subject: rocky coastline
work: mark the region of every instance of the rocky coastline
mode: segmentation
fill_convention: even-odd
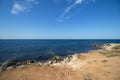
[[[1,64],[0,79],[1,80],[14,80],[18,79],[23,80],[48,80],[48,78],[47,77],[51,78],[49,80],[120,80],[120,74],[119,76],[120,70],[120,44],[116,43],[111,43],[107,44],[94,44],[94,46],[98,49],[87,52],[89,53],[84,53],[76,54],[65,56],[55,56],[50,59],[46,61],[41,61],[30,60],[21,62],[13,63],[8,61],[3,64]]]
[[[48,66],[55,63],[65,62],[66,63],[70,62],[73,58],[74,55],[70,55],[66,56],[54,56],[51,58],[45,61],[42,61],[30,60],[18,62],[15,62],[7,61],[1,64],[0,65],[0,71],[3,71],[13,69],[19,67],[25,67],[29,65],[37,65],[44,66]],[[106,50],[110,48],[110,49],[115,46],[119,44],[108,43],[106,44],[102,44],[94,43],[93,45],[96,49],[97,50]],[[40,58],[43,56],[40,55],[36,57]]]
[[[50,64],[59,63],[64,61],[65,62],[70,62],[72,58],[72,55],[67,55],[69,56],[54,56],[51,58],[47,60],[43,61],[30,60],[18,62],[14,62],[8,61],[5,62],[0,64],[0,71],[4,71],[12,69],[19,67],[25,67],[29,65],[34,65],[45,66],[49,66]]]

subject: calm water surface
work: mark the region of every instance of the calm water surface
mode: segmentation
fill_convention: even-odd
[[[55,39],[53,40],[0,40],[0,62],[3,62],[8,60],[13,61],[19,61],[33,59],[40,60],[44,60],[48,59],[53,56],[56,55],[64,56],[67,55],[76,53],[87,52],[91,50],[92,50],[96,49],[91,45],[94,43],[120,43],[120,40],[57,40],[59,39],[55,40]],[[38,59],[37,57],[38,55],[42,55],[42,58]]]

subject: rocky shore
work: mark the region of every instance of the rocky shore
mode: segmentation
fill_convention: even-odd
[[[105,44],[98,44],[96,43],[92,46],[94,46],[99,50],[94,50],[87,53],[76,54],[72,55],[64,56],[55,56],[50,59],[46,61],[40,62],[34,61],[36,60],[31,60],[20,62],[15,63],[7,61],[3,64],[0,64],[0,80],[120,80],[120,75],[119,77],[120,69],[120,44],[111,44],[113,43]],[[49,78],[49,79],[47,78],[48,76]],[[52,75],[53,74],[55,75]],[[11,77],[12,76],[14,77]]]
[[[4,71],[8,70],[19,67],[25,67],[29,65],[37,65],[44,66],[48,66],[55,63],[65,62],[66,63],[71,61],[72,57],[72,55],[67,55],[69,56],[54,56],[51,58],[45,61],[42,61],[30,60],[19,62],[15,62],[7,61],[1,64],[0,65],[0,71]]]

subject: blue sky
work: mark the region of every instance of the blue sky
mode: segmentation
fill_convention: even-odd
[[[120,39],[120,0],[0,0],[0,39]]]

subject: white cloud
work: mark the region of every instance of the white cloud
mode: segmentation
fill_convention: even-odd
[[[58,20],[60,22],[61,22],[65,19],[69,19],[73,16],[67,16],[67,13],[69,13],[71,9],[77,5],[81,4],[85,1],[87,0],[75,0],[75,2],[66,8],[62,14],[60,16]],[[94,2],[96,0],[90,0]],[[66,0],[69,2],[71,0]]]
[[[75,4],[80,4],[85,0],[76,0]]]
[[[27,8],[26,7],[22,5],[17,2],[15,2],[11,11],[12,14],[18,14],[18,13],[23,11]]]
[[[12,7],[11,13],[16,15],[22,12],[24,12],[30,10],[31,8],[34,4],[38,4],[38,2],[34,0],[24,0],[18,1],[19,0],[15,1],[13,6]]]

